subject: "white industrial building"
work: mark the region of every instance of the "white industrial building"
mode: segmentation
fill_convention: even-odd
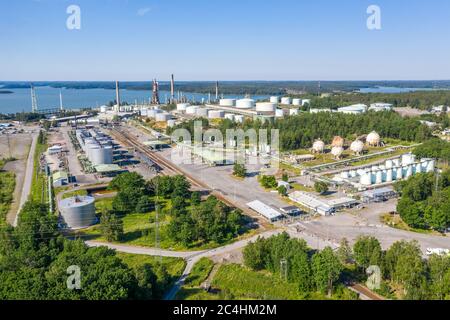
[[[380,112],[383,111],[392,111],[393,107],[393,105],[388,103],[374,103],[370,105],[369,110],[370,111]]]
[[[271,222],[274,222],[283,218],[283,214],[271,207],[258,200],[257,200],[247,203],[248,207],[264,217]]]
[[[338,108],[338,112],[340,113],[349,114],[361,114],[367,112],[367,106],[364,104],[357,104],[353,105],[344,107]]]
[[[344,171],[334,177],[333,180],[337,182],[344,182],[349,183],[360,189],[367,189],[368,187],[379,186],[386,184],[391,184],[396,181],[407,179],[416,174],[433,172],[435,169],[435,160],[429,159],[416,160],[416,157],[412,154],[408,153],[399,158],[388,160],[382,165],[368,166],[368,167],[355,170]]]
[[[332,112],[332,110],[331,109],[321,108],[313,108],[308,111],[312,114],[315,114],[323,112]]]
[[[332,199],[323,199],[306,192],[296,191],[290,194],[289,193],[289,198],[293,201],[310,210],[318,214],[326,216],[335,214],[338,211],[346,208],[350,208],[358,204],[358,203],[355,199],[347,197],[336,198]]]

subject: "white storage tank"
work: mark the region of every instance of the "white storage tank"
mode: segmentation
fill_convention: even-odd
[[[178,104],[177,105],[177,111],[182,112],[186,112],[187,107],[188,107],[191,105],[187,103],[180,103]]]
[[[196,113],[196,110],[200,108],[197,106],[190,106],[186,108],[186,114],[193,115],[197,114]]]
[[[113,150],[112,146],[98,146],[94,148],[91,148],[90,153],[90,160],[93,165],[113,164]]]
[[[301,106],[302,102],[302,100],[298,98],[295,98],[292,100],[292,104],[295,106]]]
[[[208,117],[209,109],[203,108],[198,108],[197,110],[196,108],[195,114],[197,117],[201,117],[206,118]]]
[[[86,228],[93,225],[97,223],[97,218],[95,214],[95,198],[88,196],[78,196],[70,198],[64,199],[59,202],[59,210],[64,223],[66,224],[68,228],[75,229],[79,229]]]
[[[236,104],[236,100],[234,99],[222,99],[219,101],[219,105],[221,106],[228,107],[234,107]]]
[[[168,120],[167,122],[167,126],[170,128],[174,127],[176,123],[175,120]]]
[[[281,109],[277,109],[275,112],[275,116],[279,118],[285,117],[284,116],[284,111]]]
[[[427,173],[433,172],[435,169],[435,160],[430,160],[428,164],[427,171]]]
[[[362,175],[360,179],[360,184],[365,186],[369,186],[372,185],[372,178],[370,173],[365,173],[367,174]]]
[[[342,171],[340,175],[342,179],[348,179],[349,177],[349,173],[348,171],[344,171],[343,173]]]
[[[151,109],[153,110],[148,110],[147,113],[147,117],[151,118],[155,118],[157,114],[159,114],[163,112],[162,110],[158,109]]]
[[[289,114],[291,116],[295,116],[299,114],[299,110],[297,109],[290,109]]]
[[[252,99],[241,99],[236,101],[236,108],[241,109],[250,109],[254,107],[255,107],[255,101]]]
[[[325,148],[325,145],[323,141],[319,140],[315,141],[312,148],[314,152],[319,153],[323,153]]]
[[[396,180],[402,180],[404,176],[403,172],[403,168],[402,167],[398,167],[396,171]]]
[[[311,103],[311,99],[302,99],[302,106],[309,105]]]
[[[292,99],[289,97],[282,97],[281,100],[281,104],[286,105],[291,105],[292,103]]]
[[[109,109],[109,107],[105,105],[102,105],[100,108],[100,112],[102,113],[106,113]]]
[[[166,122],[172,118],[172,116],[168,113],[160,113],[155,116],[155,121],[160,122]]]
[[[364,149],[364,145],[362,141],[358,140],[357,140],[352,143],[350,148],[356,155],[360,155],[362,153]]]
[[[402,158],[401,162],[402,166],[406,166],[412,164],[414,161],[413,155],[409,153],[410,154],[406,154],[402,156]]]
[[[273,103],[278,104],[279,102],[280,101],[278,96],[274,96],[270,97],[270,102]]]
[[[341,147],[333,147],[331,151],[331,153],[336,159],[340,159],[340,158],[344,152],[344,149]]]
[[[257,103],[256,106],[256,111],[259,112],[275,112],[277,108],[277,104],[275,103],[269,103],[266,102],[262,103]]]
[[[383,174],[381,170],[380,170],[376,172],[376,182],[374,183],[379,184],[383,183]]]
[[[373,131],[368,135],[366,140],[369,145],[372,146],[379,146],[381,142],[381,138],[379,134],[377,132]]]
[[[220,119],[224,118],[225,112],[222,110],[210,110],[208,113],[208,118],[211,119]]]
[[[387,160],[385,166],[387,169],[392,169],[393,167],[393,161],[391,160]]]
[[[388,169],[386,172],[386,182],[392,182],[394,180],[393,177],[393,171],[392,169]]]
[[[239,123],[243,123],[244,121],[244,116],[242,115],[235,115],[234,119],[235,121],[235,122]]]

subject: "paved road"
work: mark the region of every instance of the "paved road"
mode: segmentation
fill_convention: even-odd
[[[34,173],[33,167],[35,150],[36,150],[38,134],[34,132],[32,136],[32,141],[26,165],[26,170],[23,185],[22,194],[21,192],[20,202],[18,210],[14,219],[13,226],[15,227],[17,226],[19,214],[25,203],[28,199],[31,191],[31,187]]]

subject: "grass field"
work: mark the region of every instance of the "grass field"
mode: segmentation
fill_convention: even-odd
[[[439,232],[431,230],[427,230],[412,228],[405,223],[400,216],[401,215],[397,215],[393,216],[388,213],[381,217],[381,221],[385,224],[389,226],[397,229],[402,230],[418,233],[432,235],[441,235]]]
[[[38,142],[36,146],[33,163],[33,175],[31,191],[30,198],[35,201],[43,203],[48,203],[48,184],[46,174],[40,171],[40,164],[39,162],[41,154],[47,150],[47,144],[45,143],[42,144]]]
[[[0,163],[0,221],[0,225],[4,225],[6,222],[5,218],[10,208],[11,204],[13,200],[13,195],[15,187],[15,174],[11,172],[7,172],[1,171],[2,166]]]
[[[185,286],[188,287],[199,287],[208,277],[214,266],[214,262],[207,258],[201,258],[195,265],[192,270],[192,271],[185,281]]]

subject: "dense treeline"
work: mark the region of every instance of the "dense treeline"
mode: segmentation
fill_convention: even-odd
[[[130,299],[160,299],[172,280],[163,266],[159,264],[155,267],[145,264],[131,269],[118,258],[113,250],[105,248],[89,248],[81,241],[72,241],[65,239],[59,234],[57,226],[57,217],[49,213],[46,205],[34,202],[27,202],[20,214],[17,228],[4,227],[0,235],[0,299],[65,300],[107,300]],[[77,280],[68,278],[70,274],[77,274],[69,271],[79,268],[80,273],[80,287],[77,286]],[[74,285],[75,289],[68,288],[68,283]]]
[[[301,148],[311,148],[316,139],[322,139],[327,143],[331,143],[334,136],[338,135],[348,139],[354,139],[358,136],[367,134],[374,130],[378,132],[383,138],[392,138],[407,141],[422,142],[432,138],[432,131],[426,125],[421,124],[419,120],[411,118],[404,118],[396,113],[390,112],[370,112],[362,115],[349,115],[337,113],[320,113],[316,114],[304,113],[297,116],[289,117],[277,120],[273,123],[248,120],[242,124],[236,124],[229,120],[222,121],[218,128],[222,133],[225,139],[227,129],[253,129],[257,130],[262,129],[279,129],[280,137],[280,146],[283,151],[294,150]],[[190,121],[179,125],[169,130],[168,135],[178,128],[186,129],[191,133],[191,137],[194,138],[194,121]],[[202,119],[203,129],[206,130],[211,126],[207,119]]]
[[[421,174],[416,175],[405,181],[401,181],[396,184],[396,190],[401,194],[401,198],[398,203],[397,210],[405,223],[414,228],[421,229],[429,229],[439,231],[443,231],[450,226],[450,171],[444,171],[437,181],[435,173]]]
[[[448,163],[450,160],[450,143],[438,138],[434,138],[427,141],[414,149],[413,152],[418,158],[429,158],[438,159],[444,161]]]
[[[15,175],[13,172],[9,172],[3,171],[3,167],[5,162],[4,160],[0,160],[0,220],[3,221],[8,211],[13,200],[13,196],[15,185]],[[2,225],[2,222],[0,222],[0,225]]]
[[[442,105],[446,106],[450,106],[450,90],[444,90],[440,91],[420,91],[404,93],[349,93],[337,94],[327,97],[310,96],[311,99],[310,108],[328,108],[335,109],[339,107],[347,106],[353,104],[362,103],[368,105],[378,102],[392,103],[396,107],[410,107],[425,110],[429,110],[434,106],[438,106]]]
[[[285,277],[288,282],[298,284],[298,291],[307,295],[316,292],[326,293],[330,296],[343,299],[353,297],[346,291],[342,290],[343,285],[346,281],[369,279],[366,270],[370,267],[380,270],[380,283],[373,282],[375,290],[389,298],[397,298],[421,300],[426,299],[450,299],[450,257],[434,255],[427,260],[423,259],[419,245],[415,242],[400,241],[395,243],[387,250],[383,251],[378,240],[372,237],[359,237],[352,248],[344,238],[339,248],[334,252],[330,247],[320,251],[314,251],[308,248],[304,240],[291,239],[286,233],[266,239],[260,238],[255,242],[248,245],[244,250],[244,264],[255,271],[266,270],[277,276]],[[340,295],[331,295],[337,291]]]

